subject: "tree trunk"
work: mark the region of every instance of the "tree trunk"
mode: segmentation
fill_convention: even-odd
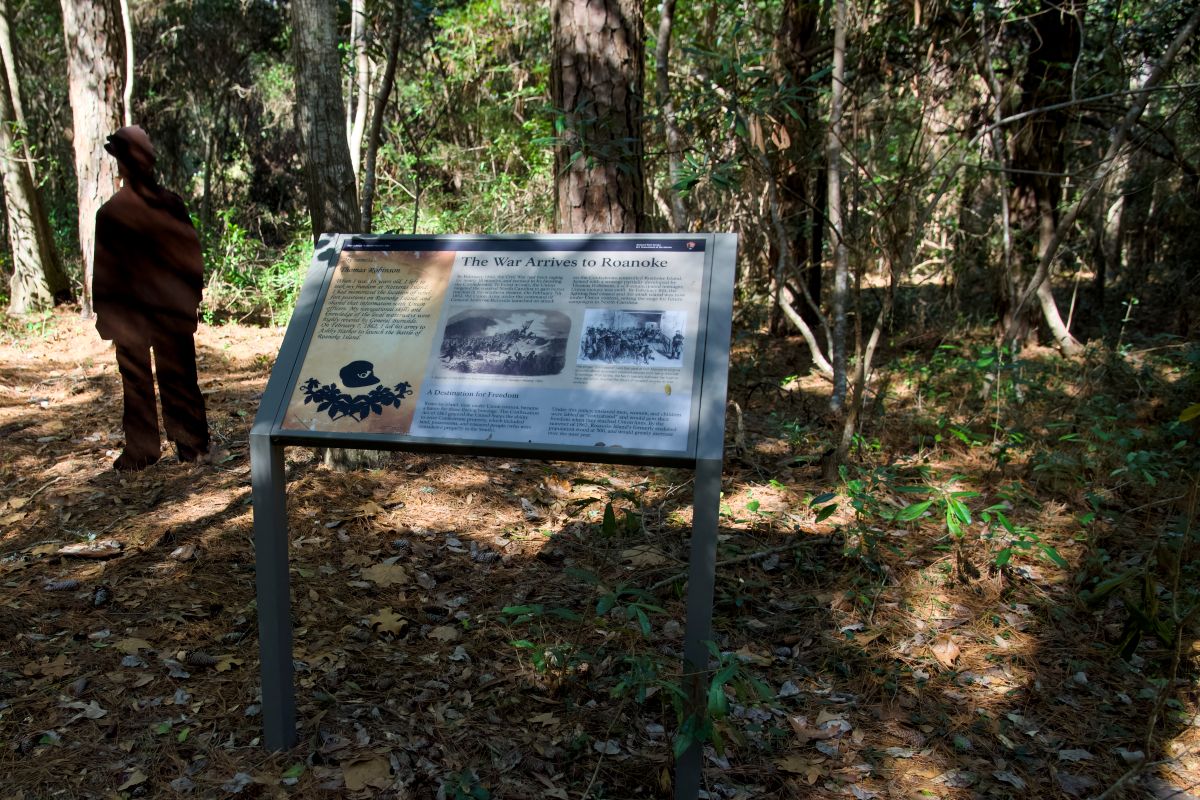
[[[356,193],[355,176],[348,148],[339,81],[339,65],[335,24],[335,3],[331,0],[293,0],[291,7],[293,30],[293,55],[296,77],[295,123],[300,140],[300,152],[314,240],[325,232],[358,232],[361,221]]]
[[[781,125],[786,142],[780,149],[779,172],[781,213],[791,242],[790,249],[792,257],[773,277],[775,298],[770,323],[771,333],[784,334],[784,321],[790,316],[778,314],[784,307],[779,301],[780,293],[797,272],[807,294],[816,304],[820,304],[822,287],[824,205],[826,201],[825,168],[822,163],[816,102],[805,99],[796,103],[792,114],[784,115]],[[812,52],[816,44],[820,11],[819,5],[801,0],[786,0],[780,16],[780,26],[775,38],[775,48],[779,58],[780,81],[795,90],[808,84],[816,71],[824,66],[824,58],[815,59]],[[812,329],[825,325],[819,308],[805,301],[795,310]]]
[[[1153,67],[1135,96],[1133,102],[1114,132],[1098,172],[1086,186],[1075,203],[1064,212],[1044,247],[1039,263],[1016,304],[1017,315],[1048,279],[1054,257],[1082,212],[1097,194],[1105,181],[1120,165],[1119,157],[1134,126],[1145,111],[1152,92],[1166,76],[1179,52],[1200,26],[1200,7],[1197,7],[1185,22]],[[1011,342],[1013,331],[1010,325],[1002,338]]]
[[[1100,202],[1096,204],[1093,222],[1093,258],[1095,262],[1092,290],[1092,300],[1095,317],[1103,327],[1105,320],[1106,298],[1108,282],[1120,272],[1122,264],[1122,246],[1123,230],[1126,207],[1125,180],[1129,158],[1124,156],[1114,172],[1108,176],[1100,190]]]
[[[59,264],[46,218],[29,167],[22,129],[16,117],[20,89],[6,79],[0,81],[0,171],[2,175],[12,268],[9,290],[9,313],[22,314],[51,307],[56,301],[69,295],[69,283]],[[0,0],[0,18],[5,20],[0,36],[8,39],[8,13],[7,0]],[[11,52],[11,41],[4,41],[4,49]],[[18,93],[14,95],[11,88],[18,88]]]
[[[1017,250],[1014,270],[1027,273],[1043,258],[1058,222],[1058,208],[1063,196],[1062,176],[1066,165],[1064,146],[1070,109],[1058,109],[1036,113],[1026,119],[1013,138],[1010,208],[1015,228],[1023,235],[1024,247]],[[1029,55],[1021,83],[1021,112],[1062,103],[1072,97],[1075,68],[1082,43],[1084,0],[1042,0],[1040,8],[1029,20]],[[1081,347],[1067,329],[1060,316],[1050,287],[1047,283],[1037,291],[1039,304],[1053,337],[1068,354]],[[1008,295],[1005,299],[1005,327],[1018,333],[1018,339],[1027,339],[1036,332],[1036,318],[1018,317],[1019,296]],[[1004,284],[1019,291],[1022,281],[1009,279]]]
[[[551,75],[552,101],[560,116],[555,125],[560,139],[555,149],[556,230],[575,233],[630,233],[642,230],[644,211],[643,139],[641,131],[644,70],[643,17],[641,0],[552,0],[552,54]]]
[[[355,56],[355,84],[356,88],[353,105],[354,111],[353,120],[348,133],[351,164],[357,179],[361,161],[362,145],[366,126],[370,86],[370,62],[367,49],[367,24],[365,8],[366,0],[353,0],[351,7],[351,46]]]
[[[61,0],[68,71],[69,93],[73,123],[73,141],[77,190],[79,239],[83,269],[81,312],[86,318],[92,316],[91,297],[96,212],[113,193],[116,187],[116,163],[103,149],[107,136],[121,127],[120,97],[123,80],[120,67],[124,63],[122,22],[118,0]]]
[[[670,207],[669,205],[672,232],[683,232],[687,230],[687,212],[679,185],[682,174],[682,164],[683,139],[676,120],[676,113],[670,88],[669,73],[669,54],[676,0],[662,0],[658,36],[655,54],[656,100],[661,111],[662,131],[667,150]]]
[[[394,2],[392,23],[388,46],[387,59],[376,97],[366,144],[366,159],[362,177],[361,218],[361,231],[371,232],[373,227],[373,203],[376,179],[376,161],[384,117],[393,87],[401,38],[404,0]]]
[[[360,230],[361,217],[356,195],[355,176],[350,159],[339,78],[339,65],[335,25],[335,3],[331,0],[292,0],[293,47],[296,81],[295,121],[301,144],[300,150],[314,239],[324,232],[354,233]],[[339,470],[379,465],[384,455],[378,451],[332,448],[325,451],[325,464]]]
[[[135,78],[133,32],[131,11],[129,5],[129,0],[120,0],[120,6],[125,49],[124,76],[124,86],[122,98],[123,124],[127,126],[133,125],[132,114],[132,100]]]
[[[16,57],[11,33],[10,20],[9,0],[0,0],[0,56],[2,56],[13,112],[12,118],[15,122],[21,141],[23,157],[28,163],[28,170],[36,184],[36,171],[28,141],[27,128],[16,64]]]
[[[847,387],[847,300],[849,289],[849,269],[848,252],[844,237],[845,232],[841,191],[841,164],[842,154],[841,133],[843,110],[847,16],[846,0],[836,0],[835,27],[828,141],[828,216],[833,244],[834,260],[834,284],[832,296],[832,340],[830,347],[834,383],[829,405],[833,411],[840,412],[845,402]]]

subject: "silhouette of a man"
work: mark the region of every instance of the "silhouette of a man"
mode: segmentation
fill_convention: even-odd
[[[93,284],[93,298],[97,329],[102,339],[113,340],[123,386],[125,449],[112,465],[118,470],[141,470],[160,458],[160,441],[155,398],[155,380],[151,370],[152,350],[167,437],[176,447],[181,462],[208,462],[210,442],[203,397],[198,386],[194,335],[203,282],[203,262],[199,240],[182,199],[159,184],[155,175],[155,150],[143,128],[130,125],[109,136],[104,149],[116,158],[123,187],[97,212]]]

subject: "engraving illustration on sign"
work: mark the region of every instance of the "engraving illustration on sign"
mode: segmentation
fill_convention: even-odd
[[[564,368],[567,342],[572,322],[565,314],[552,310],[471,309],[457,313],[446,322],[440,353],[441,371],[450,373],[539,376],[560,374]]]

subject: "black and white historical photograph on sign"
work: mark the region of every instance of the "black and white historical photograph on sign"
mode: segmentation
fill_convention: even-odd
[[[453,315],[446,324],[440,351],[440,364],[443,371],[458,373],[533,376],[558,375],[565,367],[567,339],[572,325],[569,317],[561,312],[550,310],[471,309]]]
[[[602,363],[635,365],[680,366],[685,342],[686,313],[681,311],[590,309],[586,311],[578,358],[578,363]]]

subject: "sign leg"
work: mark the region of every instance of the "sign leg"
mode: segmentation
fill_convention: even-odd
[[[693,529],[690,547],[684,649],[684,687],[688,697],[687,715],[706,714],[706,702],[709,653],[706,642],[710,639],[713,611],[718,522],[721,488],[722,461],[718,459],[700,459],[696,465],[693,504]],[[703,746],[694,742],[679,759],[676,766],[675,800],[696,800],[701,789]]]
[[[295,702],[290,601],[288,543],[283,447],[271,444],[269,435],[252,433],[250,437],[257,600],[262,690],[262,713],[265,746],[272,750],[287,750],[296,742]]]

